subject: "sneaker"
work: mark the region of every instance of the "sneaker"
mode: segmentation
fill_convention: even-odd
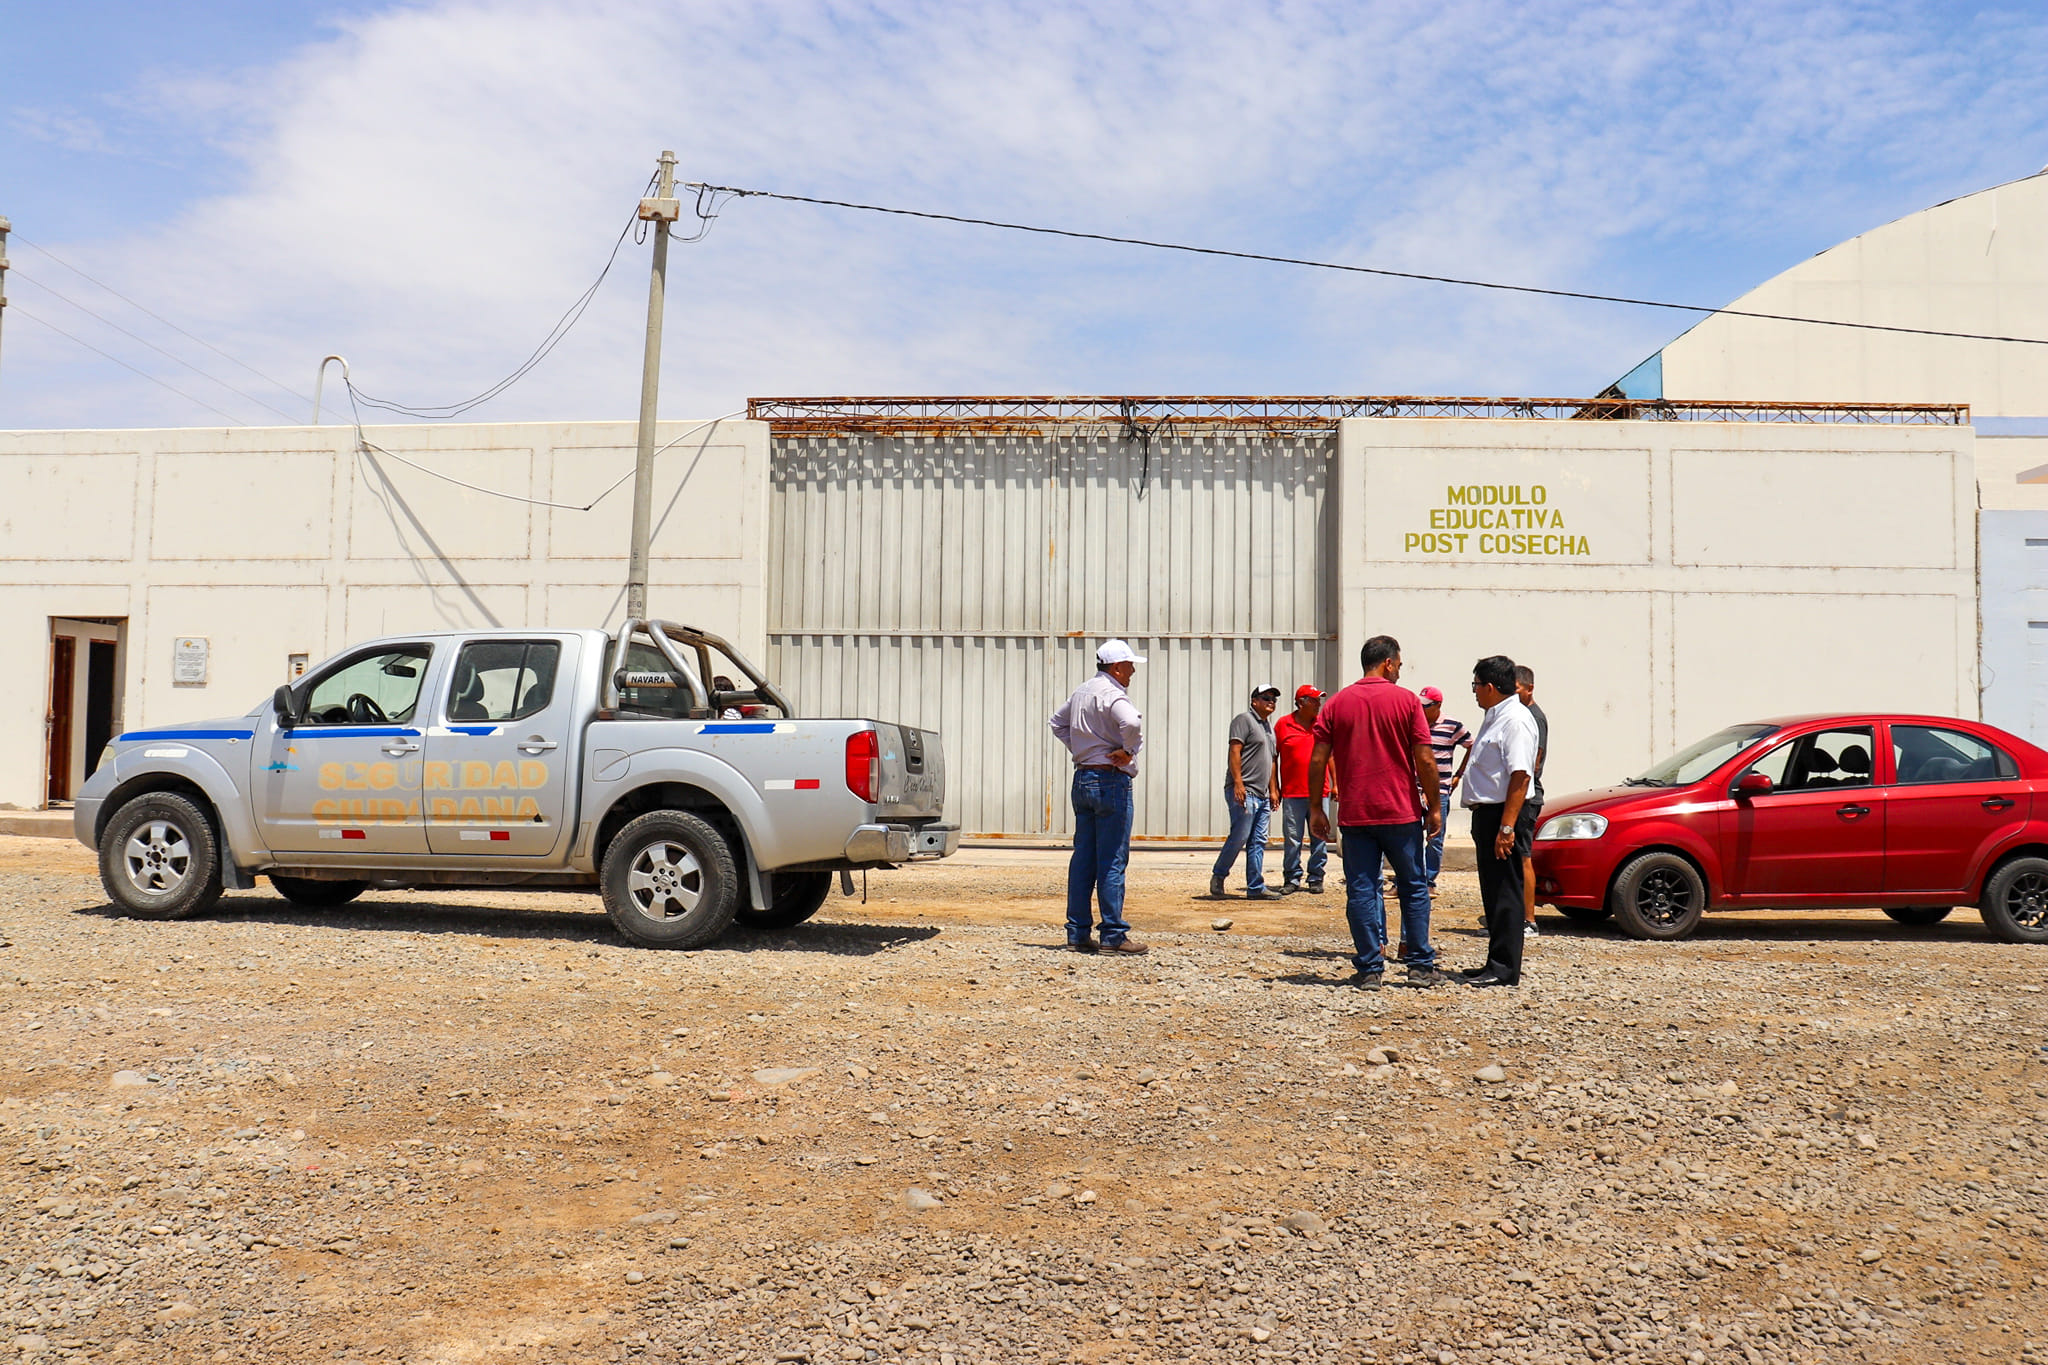
[[[1525,922],[1524,929],[1525,938],[1541,936],[1537,924],[1533,921]]]
[[[1358,971],[1350,979],[1349,984],[1361,990],[1380,990],[1383,985],[1384,977],[1383,972],[1370,972]]]
[[[1225,886],[1225,878],[1220,876],[1211,876],[1208,894],[1210,898],[1215,899],[1224,898],[1227,894]]]
[[[1407,973],[1407,984],[1412,987],[1425,989],[1458,984],[1458,979],[1434,967],[1410,967]]]

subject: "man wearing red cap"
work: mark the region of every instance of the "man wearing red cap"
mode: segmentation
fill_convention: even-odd
[[[1293,711],[1274,724],[1280,771],[1284,852],[1282,893],[1303,892],[1323,894],[1328,844],[1308,831],[1310,812],[1308,776],[1314,742],[1313,727],[1325,694],[1310,683],[1296,688]],[[1302,849],[1304,838],[1309,842],[1305,884]]]
[[[1430,728],[1430,742],[1439,774],[1440,808],[1443,819],[1447,824],[1452,795],[1463,778],[1466,765],[1470,763],[1473,736],[1461,722],[1443,715],[1444,695],[1438,687],[1426,686],[1420,692],[1425,719]],[[1428,839],[1425,863],[1425,873],[1429,890],[1434,894],[1442,860],[1445,830],[1441,825]],[[1460,758],[1456,752],[1461,748],[1465,751]]]

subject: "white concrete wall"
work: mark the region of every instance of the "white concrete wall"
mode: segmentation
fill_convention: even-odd
[[[1976,446],[1980,507],[1985,510],[2048,511],[2048,436],[1994,436],[1978,434]]]
[[[1339,442],[1339,678],[1355,679],[1357,650],[1369,635],[1392,634],[1402,641],[1407,687],[1441,686],[1449,714],[1477,726],[1469,685],[1475,659],[1500,652],[1536,669],[1538,699],[1553,722],[1546,786],[1551,797],[1615,781],[1727,723],[1808,711],[1899,707],[1974,718],[1978,708],[1973,437],[1969,428],[1720,423],[1371,419],[1344,422]],[[1459,520],[1451,489],[1519,488],[1529,531],[1468,529],[1463,546],[1421,539]],[[1489,535],[1552,536],[1532,554],[1502,554]]]
[[[1937,205],[1869,231],[1791,267],[1728,305],[1740,310],[1986,335],[2048,339],[2048,172]],[[2048,417],[2048,346],[2001,343],[1767,321],[1719,314],[1708,317],[1662,350],[1662,393],[1665,398],[1840,403],[1969,403],[1973,416]]]
[[[371,427],[368,440],[417,464],[480,487],[573,508],[542,507],[468,490],[379,455],[357,455],[351,427],[0,433],[0,624],[20,660],[0,687],[0,807],[41,802],[50,617],[126,617],[125,728],[245,712],[287,677],[288,655],[302,651],[316,661],[355,640],[393,632],[451,626],[611,626],[621,618],[631,503],[630,479],[588,511],[578,510],[633,467],[635,430],[630,422]],[[696,423],[665,422],[657,474],[650,610],[724,634],[757,660],[765,655],[768,440],[765,425],[730,420],[685,436]],[[175,685],[170,678],[174,638],[208,637],[212,657],[205,686]]]

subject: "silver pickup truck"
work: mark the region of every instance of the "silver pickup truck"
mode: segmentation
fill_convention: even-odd
[[[203,913],[226,888],[251,889],[260,873],[287,899],[314,908],[343,904],[369,888],[597,888],[617,928],[642,945],[687,948],[708,944],[732,926],[780,929],[805,921],[823,905],[835,874],[948,855],[957,849],[958,828],[944,823],[945,767],[937,734],[864,719],[798,719],[788,699],[721,638],[673,622],[629,621],[615,636],[599,630],[431,632],[372,641],[338,654],[242,717],[119,734],[76,800],[74,833],[97,852],[106,893],[132,916],[169,920]]]

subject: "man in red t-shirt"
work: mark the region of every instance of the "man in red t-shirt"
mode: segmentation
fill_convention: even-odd
[[[1325,695],[1311,683],[1297,687],[1294,710],[1274,724],[1280,772],[1284,850],[1283,894],[1301,891],[1322,894],[1328,853],[1326,839],[1308,834],[1310,807],[1308,796],[1309,768],[1315,741],[1312,728]],[[1303,880],[1303,842],[1309,843],[1305,884]]]
[[[1312,835],[1327,840],[1330,824],[1321,804],[1332,763],[1340,790],[1338,819],[1347,895],[1347,919],[1355,945],[1356,986],[1379,989],[1384,977],[1385,911],[1380,885],[1382,855],[1391,863],[1400,900],[1409,982],[1423,987],[1450,983],[1452,979],[1437,970],[1429,932],[1430,903],[1424,867],[1426,837],[1441,827],[1438,772],[1420,699],[1397,684],[1401,669],[1400,646],[1392,636],[1368,639],[1361,652],[1362,678],[1326,701],[1314,725],[1308,789]]]

